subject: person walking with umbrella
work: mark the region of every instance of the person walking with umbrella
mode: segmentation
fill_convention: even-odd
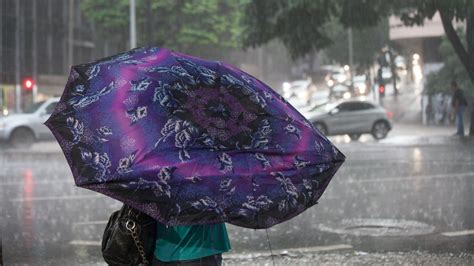
[[[70,167],[77,186],[96,191],[120,201],[158,221],[158,229],[154,255],[157,265],[202,260],[218,265],[221,259],[220,254],[231,249],[223,222],[247,228],[264,229],[291,219],[316,204],[345,159],[344,155],[300,113],[276,92],[259,80],[231,65],[218,61],[206,60],[162,48],[153,47],[136,49],[90,63],[73,66],[61,99],[51,116],[45,123],[57,139]],[[143,258],[143,245],[138,245],[137,231],[133,231],[135,243]],[[129,229],[135,228],[130,221]]]
[[[183,226],[166,226],[158,222],[156,246],[154,253],[154,259],[152,262],[152,266],[167,265],[203,265],[216,266],[221,265],[222,259],[221,254],[230,250],[230,245],[225,225],[222,223],[214,224]]]

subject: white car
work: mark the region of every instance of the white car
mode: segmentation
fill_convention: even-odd
[[[45,101],[38,102],[33,105],[22,113],[9,115],[4,117],[0,117],[0,141],[6,141],[14,147],[30,147],[35,141],[53,139],[53,136],[49,129],[43,124],[49,117],[53,111],[60,98],[55,98],[51,98]]]
[[[357,140],[361,134],[370,133],[376,139],[381,139],[385,138],[392,127],[391,119],[393,114],[387,111],[382,107],[374,103],[360,100],[341,100],[334,103],[327,104],[306,112],[301,113],[321,132],[326,135],[339,135],[348,134],[352,140]]]

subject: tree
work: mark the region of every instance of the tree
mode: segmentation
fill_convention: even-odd
[[[161,46],[185,52],[192,52],[197,55],[210,51],[214,52],[240,46],[240,35],[242,31],[240,20],[242,16],[242,9],[246,1],[242,0],[237,1],[227,0],[203,0],[199,1],[187,0],[149,0],[145,1],[137,1],[138,45],[152,45]],[[127,44],[129,27],[129,0],[82,0],[81,7],[86,17],[94,23],[103,37],[123,44]]]
[[[379,1],[369,0],[363,1],[339,0],[253,0],[246,7],[244,22],[244,36],[243,43],[245,47],[255,47],[263,44],[273,39],[280,39],[287,48],[294,59],[328,47],[334,43],[334,38],[345,33],[337,27],[338,23],[346,27],[351,27],[359,29],[377,26],[388,15],[387,6],[389,1]],[[374,10],[381,10],[380,14]]]
[[[451,44],[448,39],[444,37],[439,48],[439,51],[442,57],[444,65],[440,70],[434,73],[430,74],[427,78],[427,84],[426,88],[428,93],[431,94],[437,93],[439,92],[450,93],[450,82],[454,79],[459,83],[460,87],[465,89],[466,96],[470,97],[474,96],[474,88],[471,83],[467,72],[463,65],[456,54]],[[457,29],[457,33],[463,40],[465,35],[465,34],[463,29]]]
[[[354,63],[360,68],[364,70],[370,67],[381,50],[389,42],[388,33],[388,20],[382,20],[378,25],[362,29],[355,29],[353,32],[353,51]],[[339,21],[334,19],[324,26],[324,30],[328,35],[331,40],[333,40],[333,44],[324,49],[325,55],[329,58],[334,60],[342,65],[349,64],[348,39],[348,32]]]
[[[332,43],[330,36],[322,30],[324,25],[333,17],[339,20],[345,27],[359,28],[367,28],[378,24],[381,20],[391,14],[399,15],[405,25],[422,25],[425,19],[430,19],[438,12],[441,18],[446,35],[460,61],[466,70],[472,83],[474,83],[474,1],[470,0],[413,0],[397,1],[375,0],[254,0],[246,6],[245,30],[244,45],[248,47],[261,45],[273,39],[281,39],[293,57],[300,57],[326,47]],[[466,26],[465,46],[454,28],[453,21],[464,21]],[[474,122],[474,118],[471,118],[471,123]],[[471,129],[470,136],[474,135]]]

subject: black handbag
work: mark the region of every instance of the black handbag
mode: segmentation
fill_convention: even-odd
[[[155,247],[156,235],[156,220],[145,214],[125,204],[124,204],[120,210],[113,213],[110,217],[102,238],[102,252],[105,262],[111,265],[150,265],[154,255],[153,252]]]

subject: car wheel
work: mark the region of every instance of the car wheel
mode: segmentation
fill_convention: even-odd
[[[374,123],[372,130],[372,135],[376,140],[382,139],[386,137],[389,131],[389,127],[387,123],[382,121],[381,121]]]
[[[313,124],[315,128],[319,130],[323,135],[327,135],[328,133],[327,129],[325,125],[321,123],[315,123]]]
[[[35,141],[35,138],[32,131],[26,128],[20,128],[15,130],[14,130],[10,138],[10,143],[13,147],[18,148],[30,148]]]
[[[361,134],[349,134],[350,139],[354,141],[358,140],[360,138]]]

